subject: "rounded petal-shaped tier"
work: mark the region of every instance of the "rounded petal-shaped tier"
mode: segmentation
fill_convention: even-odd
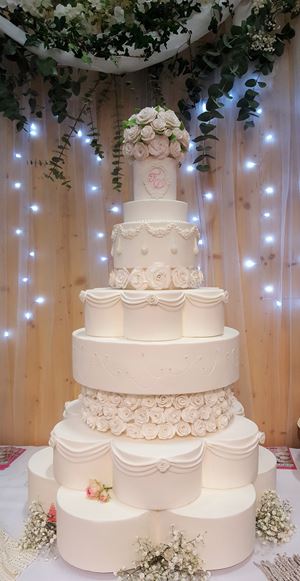
[[[184,531],[187,538],[195,538],[202,533],[204,538],[203,544],[199,544],[199,553],[208,570],[220,569],[233,566],[245,560],[253,551],[255,540],[255,518],[256,494],[253,484],[243,487],[230,490],[216,490],[202,489],[202,493],[196,501],[182,508],[158,512],[160,541],[165,541],[168,537],[170,526],[174,526],[177,530]]]
[[[109,502],[104,503],[87,498],[84,492],[60,487],[57,494],[57,543],[59,552],[65,561],[78,568],[96,572],[109,572],[118,570],[123,567],[130,567],[136,558],[135,541],[138,537],[148,537],[153,538],[153,522],[155,515],[147,511],[124,505],[113,497]]]
[[[201,339],[186,338],[173,341],[136,341],[119,338],[107,338],[91,337],[86,334],[84,328],[73,332],[73,372],[75,380],[82,385],[95,389],[123,393],[144,395],[194,393],[216,389],[230,385],[237,381],[239,374],[239,332],[226,326],[223,335],[217,337]]]
[[[53,474],[53,451],[51,447],[47,447],[41,450],[40,450],[33,455],[28,462],[28,502],[29,504],[34,501],[38,501],[46,512],[48,511],[51,504],[55,502],[58,485]]]
[[[276,490],[276,471],[277,463],[275,455],[271,451],[267,449],[262,446],[259,446],[258,474],[254,484],[256,491],[257,497],[258,502],[263,494],[266,490]]]

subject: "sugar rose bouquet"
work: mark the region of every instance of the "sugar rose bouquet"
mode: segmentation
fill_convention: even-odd
[[[129,119],[123,122],[123,155],[130,160],[145,160],[150,156],[159,159],[164,159],[168,157],[174,158],[178,161],[182,161],[184,154],[188,149],[189,145],[190,137],[183,124],[172,110],[158,106],[156,107],[147,107],[143,109],[138,113],[133,114]]]

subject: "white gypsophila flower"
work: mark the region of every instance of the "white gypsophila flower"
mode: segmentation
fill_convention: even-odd
[[[288,541],[296,528],[291,521],[291,506],[289,502],[280,499],[275,490],[267,490],[262,496],[256,512],[256,531],[257,535],[264,543],[268,542],[275,543],[275,544]]]
[[[275,50],[276,36],[272,34],[265,31],[258,31],[252,35],[248,34],[251,38],[251,46],[250,46],[253,51],[262,52],[273,53]]]
[[[149,146],[142,142],[139,142],[134,144],[133,153],[134,158],[138,161],[143,161],[149,157]]]
[[[154,120],[157,116],[157,112],[156,112],[155,108],[151,107],[145,107],[147,108],[143,108],[140,112],[135,115],[135,119],[138,124],[141,125],[145,125],[149,124],[154,121]]]

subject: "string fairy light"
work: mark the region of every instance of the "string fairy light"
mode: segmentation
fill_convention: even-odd
[[[270,284],[269,284],[264,287],[264,291],[269,294],[272,294],[274,291],[274,286]]]
[[[38,304],[44,304],[46,299],[44,298],[46,297],[40,296],[39,296],[35,298],[34,302]]]
[[[27,320],[31,320],[33,317],[33,313],[30,311],[26,311],[24,314],[24,318]]]
[[[21,182],[14,182],[14,188],[16,189],[20,189],[22,185]]]
[[[265,242],[269,244],[270,243],[274,242],[274,236],[270,234],[266,235],[264,238]]]
[[[23,229],[19,228],[17,228],[15,229],[15,233],[17,236],[21,236],[23,233]]]
[[[266,135],[265,133],[264,140],[266,143],[270,143],[274,141],[274,135],[271,133],[267,133]]]
[[[38,128],[36,124],[37,123],[31,123],[30,125],[30,129],[29,134],[33,137],[37,136],[38,134]]]
[[[274,187],[272,186],[268,186],[264,188],[264,192],[269,195],[273,195],[274,193]]]
[[[256,266],[256,262],[252,259],[250,258],[246,258],[243,262],[245,268],[247,269],[251,269]]]
[[[96,237],[100,239],[103,239],[105,235],[103,232],[97,232]]]
[[[33,213],[35,213],[39,212],[39,206],[36,204],[32,204],[31,206],[30,204],[30,208]]]
[[[186,166],[186,171],[189,172],[189,173],[194,171],[195,169],[196,168],[192,165],[190,164]]]
[[[10,331],[6,329],[7,330],[4,330],[3,334],[3,338],[7,338],[11,336],[11,332]]]
[[[30,250],[32,251],[29,251],[29,256],[33,258],[34,258],[36,254],[34,250]]]
[[[120,207],[116,205],[114,205],[113,207],[112,205],[110,212],[111,210],[111,212],[116,214],[120,212]]]
[[[22,158],[22,154],[18,152],[15,152],[15,158],[20,159]]]
[[[263,215],[265,218],[269,218],[271,215],[272,214],[268,211],[265,211],[263,214]]]
[[[204,196],[205,200],[209,201],[213,200],[213,196],[214,197],[212,192],[205,192],[203,198]]]
[[[108,259],[108,257],[106,256],[101,256],[100,258],[101,262],[106,262]]]
[[[253,169],[258,164],[252,160],[246,160],[245,165],[246,168],[249,169]]]

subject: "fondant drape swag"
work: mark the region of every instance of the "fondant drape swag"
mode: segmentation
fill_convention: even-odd
[[[135,91],[130,91],[121,80],[111,84],[111,97],[99,108],[95,99],[95,112],[106,157],[100,162],[93,156],[87,142],[87,128],[82,126],[83,136],[76,138],[66,163],[73,184],[70,192],[44,178],[44,168],[39,162],[48,159],[59,136],[59,130],[45,100],[44,120],[35,120],[32,132],[15,135],[12,124],[1,119],[0,267],[1,277],[0,325],[0,443],[37,444],[47,443],[52,426],[61,418],[64,402],[77,396],[78,389],[71,376],[71,331],[83,325],[82,306],[78,296],[81,289],[106,286],[110,264],[110,236],[113,225],[123,220],[119,205],[131,197],[130,168],[124,167],[123,189],[120,194],[112,191],[110,172],[115,121],[116,87],[118,91],[121,118],[127,118],[136,107],[155,104],[147,83],[147,71],[130,76]],[[199,263],[204,273],[206,285],[223,287],[229,291],[229,301],[226,307],[227,324],[241,330],[241,375],[235,393],[245,406],[247,416],[255,420],[266,436],[268,445],[297,444],[296,421],[300,414],[299,366],[300,320],[300,201],[299,196],[300,172],[300,26],[298,22],[296,39],[278,64],[261,97],[262,111],[254,129],[246,131],[235,121],[236,109],[231,101],[226,102],[225,119],[217,125],[216,167],[208,176],[187,170],[196,151],[191,150],[179,171],[178,198],[189,203],[191,221],[199,216],[201,234]],[[164,91],[166,101],[172,109],[182,94],[181,83],[166,81]],[[193,119],[189,132],[195,137],[196,123]]]

